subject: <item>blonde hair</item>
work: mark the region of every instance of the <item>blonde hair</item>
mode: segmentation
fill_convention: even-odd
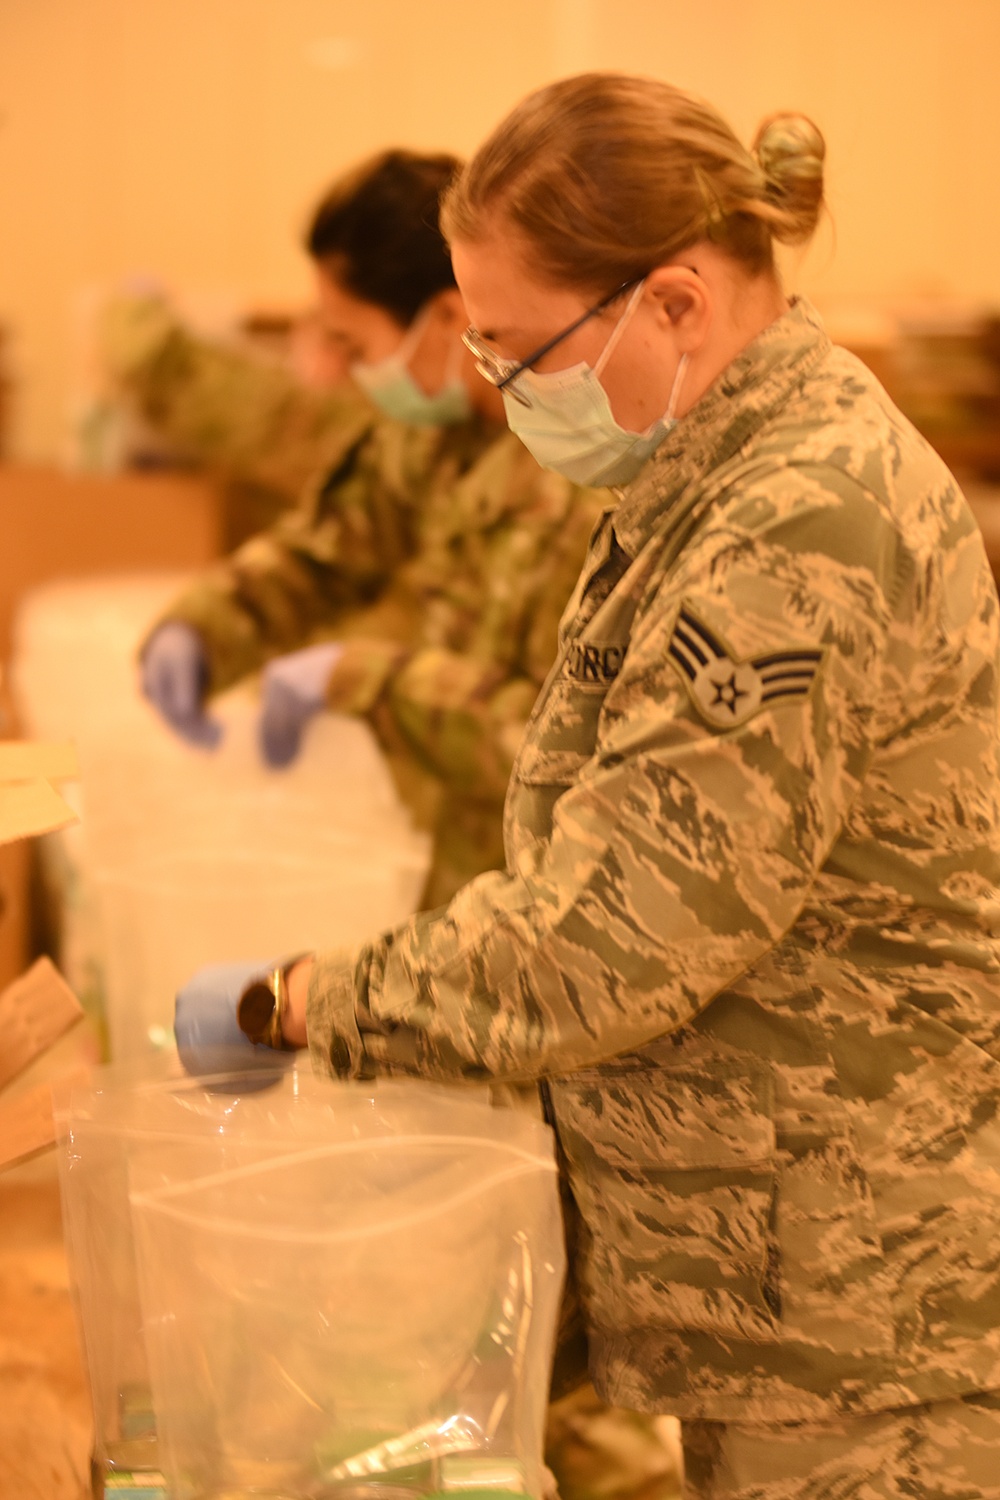
[[[823,206],[824,139],[812,122],[797,114],[774,114],[764,121],[749,152],[710,105],[657,79],[591,72],[558,81],[526,97],[496,129],[444,194],[440,223],[448,240],[479,240],[497,220],[513,225],[527,237],[538,256],[537,271],[556,282],[590,290],[607,289],[667,262],[700,240],[712,241],[755,275],[773,268],[773,240],[802,244],[812,236]]]

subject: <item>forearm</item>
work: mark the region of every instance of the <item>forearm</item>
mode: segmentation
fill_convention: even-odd
[[[310,971],[306,1028],[315,1065],[342,1076],[415,1075],[454,1081],[487,1079],[516,1083],[585,1067],[642,1045],[689,1022],[719,989],[750,967],[792,924],[808,889],[810,875],[784,880],[763,912],[754,886],[776,840],[749,829],[733,878],[719,883],[719,910],[692,911],[677,880],[685,864],[682,810],[673,809],[674,838],[665,838],[640,797],[623,807],[609,836],[601,836],[603,791],[594,800],[573,798],[541,869],[483,875],[464,888],[443,912],[423,914],[349,955],[318,953]]]
[[[220,692],[275,657],[305,645],[318,629],[333,626],[339,614],[365,605],[384,586],[390,568],[361,526],[336,513],[315,519],[305,510],[286,514],[267,532],[254,538],[198,579],[186,592],[173,601],[160,621],[179,620],[191,626],[202,640],[208,661],[210,692]]]
[[[497,800],[504,794],[524,727],[537,693],[537,685],[527,677],[460,652],[426,647],[414,651],[382,641],[349,640],[330,684],[327,701],[331,710],[367,715],[383,743],[404,744],[417,761],[454,789]]]
[[[330,470],[371,427],[374,413],[365,398],[350,386],[325,392],[306,389],[283,367],[196,336],[177,320],[166,305],[152,298],[114,303],[104,319],[104,355],[113,383],[159,433],[205,464],[239,478],[262,484],[295,502],[309,483]]]
[[[140,646],[140,658],[161,627],[176,622],[189,626],[196,634],[203,650],[206,664],[205,692],[210,695],[222,692],[245,677],[260,669],[271,654],[267,633],[261,632],[259,620],[221,569],[206,575],[187,591],[173,600],[164,613],[155,623]]]

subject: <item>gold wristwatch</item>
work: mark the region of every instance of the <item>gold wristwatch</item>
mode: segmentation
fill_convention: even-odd
[[[250,982],[243,991],[237,1005],[237,1020],[240,1030],[254,1043],[265,1045],[277,1050],[289,1050],[290,1044],[285,1041],[282,1032],[282,1020],[288,1006],[287,973],[301,955],[270,970],[263,976]]]

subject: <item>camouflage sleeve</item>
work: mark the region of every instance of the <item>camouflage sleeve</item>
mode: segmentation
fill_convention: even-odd
[[[302,647],[317,630],[335,635],[339,615],[370,602],[414,549],[415,525],[440,439],[434,429],[418,429],[385,422],[375,426],[306,502],[284,513],[275,524],[208,571],[168,608],[152,629],[170,619],[189,623],[203,639],[209,661],[211,693],[224,689],[274,656]]]
[[[479,620],[474,650],[425,645],[406,651],[380,640],[348,640],[329,689],[328,706],[335,711],[366,715],[384,745],[403,746],[422,766],[458,792],[493,801],[502,801],[528,717],[557,648],[558,623],[575,582],[593,525],[607,498],[606,493],[563,488],[559,505],[544,521],[538,515],[509,520],[493,543],[492,569],[506,582],[491,623]],[[531,470],[522,485],[523,466],[506,480],[518,486],[520,499],[530,504],[531,486],[552,488],[551,477]]]
[[[230,477],[269,488],[294,503],[308,486],[336,466],[370,426],[374,412],[362,394],[349,384],[330,391],[309,390],[277,364],[196,336],[179,321],[165,302],[155,296],[115,300],[106,311],[101,326],[101,355],[111,383],[152,427],[191,457]]]
[[[458,651],[430,646],[412,651],[382,641],[358,639],[346,642],[328,694],[328,706],[335,711],[367,715],[383,744],[402,744],[428,770],[458,791],[493,800],[502,799],[529,713],[537,695],[538,683],[529,677]]]
[[[839,495],[826,497],[813,479],[805,488],[810,497],[769,528],[756,524],[737,539],[718,529],[715,543],[690,548],[636,615],[622,669],[604,700],[558,674],[536,708],[515,768],[508,804],[508,872],[481,875],[437,913],[423,914],[353,954],[317,955],[307,1004],[310,1045],[316,1065],[346,1075],[387,1073],[521,1080],[580,1068],[633,1048],[682,1024],[775,944],[792,925],[854,799],[867,763],[873,698],[878,693],[899,549],[876,504],[841,475]],[[742,661],[791,643],[816,662],[809,689],[726,730],[701,713],[670,650],[681,605],[694,610]]]

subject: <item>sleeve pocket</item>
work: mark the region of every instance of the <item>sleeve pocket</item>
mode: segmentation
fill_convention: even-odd
[[[607,693],[606,684],[583,685],[563,679],[554,685],[527,731],[513,769],[513,779],[527,786],[569,786],[576,778],[581,768],[593,755],[597,741],[600,716]]]

